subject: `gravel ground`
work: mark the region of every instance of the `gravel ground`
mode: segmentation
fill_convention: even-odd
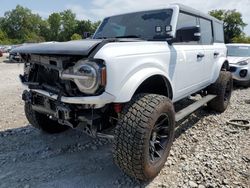
[[[250,131],[246,129],[226,125],[226,121],[231,118],[241,118],[250,119],[250,104],[245,103],[245,100],[250,100],[250,89],[236,88],[233,94],[230,107],[225,113],[221,114],[210,112],[205,107],[193,114],[185,121],[181,124],[181,128],[177,131],[176,139],[172,148],[170,156],[164,168],[160,173],[153,181],[146,183],[141,183],[130,178],[121,172],[112,162],[112,142],[104,139],[94,140],[80,132],[74,130],[70,130],[64,133],[51,136],[40,132],[29,125],[24,115],[21,97],[22,87],[18,81],[17,75],[22,72],[22,65],[6,63],[3,63],[3,57],[0,61],[0,103],[1,107],[0,112],[0,187],[23,187],[27,188],[32,187],[56,187],[60,188],[77,187],[196,187],[200,188],[209,187],[250,187]]]

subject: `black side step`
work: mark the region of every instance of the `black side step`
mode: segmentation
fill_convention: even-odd
[[[177,122],[181,121],[183,119],[187,116],[189,115],[198,109],[202,106],[210,101],[216,97],[216,95],[208,95],[206,96],[194,103],[181,110],[177,112],[175,117],[176,121]]]

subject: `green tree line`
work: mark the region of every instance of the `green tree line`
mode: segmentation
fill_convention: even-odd
[[[235,10],[224,10],[220,9],[222,10],[213,10],[209,12],[210,15],[224,22],[224,26],[225,42],[228,43],[250,43],[250,37],[246,35],[243,31],[244,29],[247,25],[243,20],[242,15],[241,13]]]
[[[30,9],[17,5],[15,9],[5,12],[4,16],[0,18],[0,44],[17,44],[27,42],[59,41],[77,40],[83,38],[83,33],[88,32],[93,34],[100,23],[100,21],[96,22],[92,22],[89,20],[80,20],[76,19],[76,15],[70,10],[66,10],[58,13],[53,13],[46,19],[42,19],[42,17],[37,14],[32,13]],[[224,22],[225,42],[228,43],[235,42],[246,43],[250,43],[250,38],[243,31],[247,24],[243,21],[242,14],[234,10],[213,10],[208,13],[215,17]]]
[[[101,22],[92,22],[89,20],[80,20],[76,19],[76,15],[70,10],[66,10],[58,13],[52,13],[47,19],[43,19],[37,14],[32,13],[30,9],[17,5],[15,9],[5,12],[4,16],[0,18],[0,44],[17,44],[27,42],[33,42],[56,41],[62,41],[75,40],[82,39],[85,32],[93,33],[96,29]]]

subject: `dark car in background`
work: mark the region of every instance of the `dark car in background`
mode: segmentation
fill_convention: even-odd
[[[3,45],[5,46],[1,46],[0,49],[2,52],[3,53],[9,53],[12,47],[13,46],[7,45]]]
[[[21,57],[19,53],[11,52],[10,50],[9,57],[9,61],[11,62],[15,62],[13,63],[17,62],[20,62],[21,61]]]
[[[17,63],[21,62],[21,57],[19,53],[13,51],[13,49],[17,49],[16,48],[28,45],[36,44],[34,43],[22,43],[24,44],[14,45],[12,46],[10,51],[9,54],[9,62],[12,63]],[[51,43],[49,42],[43,42],[46,43]]]
[[[14,63],[21,62],[21,58],[20,54],[12,51],[12,50],[22,46],[27,45],[26,43],[18,45],[13,45],[11,48],[10,52],[9,53],[9,61],[10,63]]]

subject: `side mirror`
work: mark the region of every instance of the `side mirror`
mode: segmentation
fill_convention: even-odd
[[[182,42],[199,41],[201,37],[201,35],[200,26],[195,26],[191,27],[184,27],[177,30],[176,35],[176,41],[181,42]]]

